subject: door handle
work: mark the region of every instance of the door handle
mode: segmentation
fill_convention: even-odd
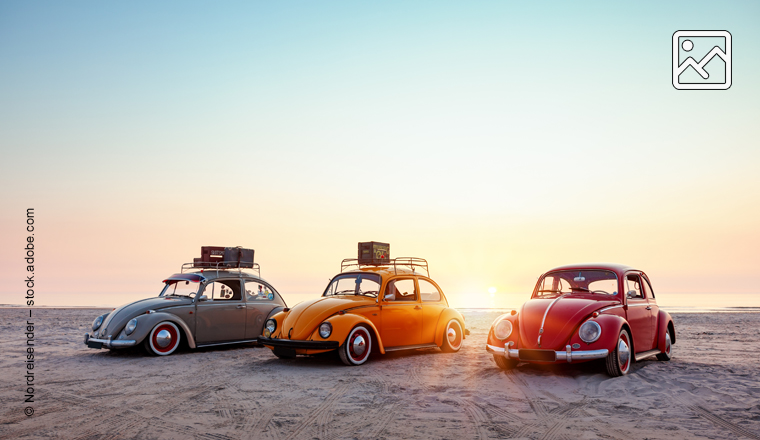
[[[650,310],[653,308],[651,306],[647,306],[646,309],[646,310]]]
[[[418,305],[413,308],[415,309],[421,309],[421,306]]]
[[[245,309],[246,307],[246,305],[239,305],[235,308],[240,309]]]

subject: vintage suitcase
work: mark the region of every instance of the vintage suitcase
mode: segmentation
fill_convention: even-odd
[[[379,265],[388,264],[390,260],[390,247],[388,243],[374,242],[360,242],[358,249],[358,264]]]

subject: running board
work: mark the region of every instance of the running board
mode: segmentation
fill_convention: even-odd
[[[635,361],[639,361],[654,355],[660,354],[662,352],[658,349],[653,349],[655,350],[651,350],[644,352],[635,354]]]
[[[243,343],[258,342],[258,339],[252,339],[248,340],[244,340],[225,342],[218,343],[202,344],[196,344],[196,348],[198,348],[216,346],[224,345],[237,344]]]
[[[421,344],[419,345],[399,346],[395,347],[385,348],[386,353],[387,352],[392,351],[409,350],[413,349],[432,348],[437,348],[439,347],[435,344]]]

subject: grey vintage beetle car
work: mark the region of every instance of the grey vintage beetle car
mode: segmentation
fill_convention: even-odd
[[[262,333],[264,321],[287,306],[273,286],[261,278],[259,265],[253,262],[253,250],[237,248],[202,247],[202,257],[193,262],[182,265],[181,272],[164,279],[164,287],[158,296],[126,304],[96,318],[92,325],[92,334],[85,334],[84,342],[88,347],[96,349],[104,348],[115,349],[135,346],[142,343],[148,352],[158,355],[168,355],[174,352],[183,341],[191,348],[234,343],[255,342]]]

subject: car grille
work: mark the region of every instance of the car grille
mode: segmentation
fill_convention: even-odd
[[[519,349],[519,359],[525,361],[537,361],[556,362],[556,354],[554,350],[550,350]]]

